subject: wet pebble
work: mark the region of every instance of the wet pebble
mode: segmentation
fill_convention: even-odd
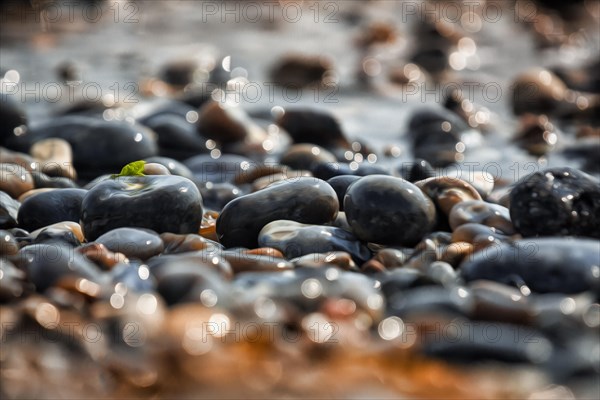
[[[184,234],[162,233],[160,237],[164,243],[164,254],[171,254],[186,253],[186,252],[203,250],[207,249],[213,251],[219,250],[222,247],[217,243],[196,234]]]
[[[600,288],[600,241],[588,239],[546,238],[518,240],[514,242],[491,246],[474,254],[461,264],[461,276],[467,281],[486,279],[514,286],[521,286],[526,293],[530,291],[542,293],[554,292],[563,293],[577,293]]]
[[[188,179],[177,176],[158,176],[128,176],[105,180],[99,183],[90,190],[83,199],[81,219],[84,232],[87,240],[94,240],[101,235],[113,229],[121,227],[133,227],[150,229],[160,233],[164,232],[183,233],[195,233],[199,231],[203,213],[202,200],[199,192],[195,185]]]
[[[477,190],[468,183],[460,179],[442,176],[429,178],[415,183],[415,185],[421,189],[433,202],[438,212],[438,229],[447,229],[448,225],[448,217],[453,207],[460,202],[472,200],[482,200]]]
[[[371,251],[365,246],[351,233],[339,228],[327,226],[309,225],[287,220],[276,220],[264,226],[260,232],[258,237],[258,241],[261,246],[272,247],[281,251],[288,259],[300,257],[312,253],[325,253],[337,251],[343,251],[349,253],[357,264],[362,264],[371,257]]]
[[[511,235],[515,233],[513,225],[510,218],[510,212],[508,208],[499,205],[478,200],[471,200],[458,203],[452,207],[449,216],[449,221],[450,227],[454,230],[461,225],[469,223],[473,223],[482,224],[494,228],[507,235]]]
[[[37,194],[26,199],[21,205],[18,216],[19,226],[27,230],[31,231],[56,223],[63,221],[68,221],[79,222],[81,214],[81,205],[84,197],[88,191],[81,189],[55,189],[50,191]],[[52,210],[52,212],[47,211]]]
[[[348,175],[364,176],[375,175],[390,175],[388,169],[380,165],[365,163],[354,164],[342,163],[322,163],[315,166],[312,171],[314,176],[320,179],[327,180],[337,176]]]
[[[321,268],[330,266],[334,266],[342,270],[351,271],[357,271],[358,269],[350,253],[340,251],[336,251],[334,252],[328,252],[327,254],[319,253],[312,253],[290,260],[296,268]]]
[[[217,221],[216,229],[220,242],[227,247],[241,247],[254,248],[258,246],[258,236],[261,229],[270,222],[281,219],[287,219],[302,223],[315,224],[322,224],[332,221],[338,213],[339,207],[336,192],[325,182],[315,178],[302,177],[295,180],[277,182],[259,191],[234,199],[225,206]]]
[[[400,178],[375,175],[362,178],[350,186],[344,199],[344,208],[348,222],[356,236],[362,241],[410,246],[415,244],[427,233],[433,228],[436,218],[435,208],[431,200],[417,187],[411,183]]]
[[[294,268],[294,264],[279,255],[275,256],[271,254],[254,254],[244,250],[240,249],[238,250],[229,250],[222,253],[223,257],[229,262],[234,273],[235,274],[251,272],[272,272],[292,270]]]
[[[94,242],[104,245],[110,251],[122,253],[130,258],[136,258],[141,260],[145,260],[153,256],[160,254],[164,249],[164,245],[162,240],[157,233],[149,229],[124,227],[114,229],[107,232],[98,237]]]
[[[516,230],[524,236],[543,236],[566,235],[585,236],[600,238],[600,183],[597,179],[578,170],[566,167],[543,170],[529,175],[517,182],[510,194],[510,215]]]
[[[74,251],[71,246],[60,243],[54,243],[50,244],[35,244],[24,247],[20,250],[19,255],[18,266],[26,272],[28,278],[35,286],[40,293],[49,288],[60,279],[71,275],[84,278],[94,282],[101,282],[103,278],[101,272],[96,265],[92,263],[82,255]]]

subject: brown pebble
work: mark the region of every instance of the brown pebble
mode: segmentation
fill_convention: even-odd
[[[482,200],[481,196],[473,186],[466,182],[460,179],[443,176],[429,178],[415,183],[427,196],[431,198],[439,209],[448,217],[452,208],[457,204],[463,201],[474,200]]]
[[[12,197],[16,199],[24,193],[33,189],[34,187],[34,182],[30,172],[25,168],[17,164],[7,163],[2,163],[0,166],[0,190],[5,192]]]
[[[77,175],[73,165],[73,158],[71,145],[66,140],[58,138],[50,138],[41,140],[32,145],[29,151],[32,156],[40,162],[40,170],[44,173],[50,176],[60,176],[72,179],[76,179]]]
[[[144,165],[144,169],[143,173],[146,175],[171,175],[171,174],[168,168],[161,164],[155,163],[147,163]]]
[[[99,243],[89,243],[77,248],[77,251],[95,263],[101,265],[105,270],[109,270],[119,263],[128,263],[129,261],[125,254],[111,251],[104,245]]]
[[[82,230],[81,226],[77,223],[72,221],[63,221],[61,222],[55,223],[31,232],[30,236],[35,239],[43,230],[48,228],[53,229],[64,230],[72,232],[79,242],[84,242],[85,239]]]
[[[335,266],[343,270],[350,271],[357,271],[358,269],[351,256],[348,252],[336,251],[335,252],[321,253],[311,253],[291,260],[297,268],[320,268],[324,267]]]
[[[267,255],[252,254],[244,252],[243,250],[229,250],[222,252],[222,255],[230,264],[234,274],[253,271],[254,272],[275,272],[279,271],[290,270],[294,268],[293,264],[283,258],[278,258]]]

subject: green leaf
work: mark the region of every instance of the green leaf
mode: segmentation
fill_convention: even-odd
[[[143,172],[146,162],[142,160],[136,161],[130,163],[123,167],[120,173],[111,175],[113,179],[124,176],[144,176]]]

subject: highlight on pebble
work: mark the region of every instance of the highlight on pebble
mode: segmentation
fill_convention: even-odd
[[[600,397],[600,0],[248,0],[9,0],[0,2],[0,399],[519,399],[570,400]]]

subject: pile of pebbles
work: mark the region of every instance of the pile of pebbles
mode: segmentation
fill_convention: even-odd
[[[0,396],[9,398],[40,397],[235,396],[407,396],[493,398],[504,397],[570,398],[579,393],[596,395],[600,369],[600,182],[593,152],[577,151],[597,135],[597,104],[577,108],[566,94],[569,73],[538,69],[514,78],[513,111],[522,118],[522,130],[513,141],[535,157],[554,151],[552,118],[591,128],[592,134],[580,136],[571,152],[584,163],[544,168],[512,182],[481,170],[463,174],[445,168],[460,163],[462,153],[486,146],[486,129],[470,124],[470,109],[460,97],[449,98],[445,105],[425,104],[410,116],[404,138],[415,156],[403,162],[370,149],[369,143],[349,140],[335,117],[323,109],[286,108],[271,121],[246,114],[243,110],[201,95],[147,100],[132,109],[85,104],[45,122],[28,121],[26,106],[5,93],[0,96],[0,383]],[[281,62],[277,78],[286,80],[285,66],[314,75],[319,66],[299,60]],[[175,62],[159,79],[175,87],[189,71]],[[518,91],[538,86],[534,100]],[[599,93],[593,83],[583,89]],[[107,112],[122,116],[107,121]]]

